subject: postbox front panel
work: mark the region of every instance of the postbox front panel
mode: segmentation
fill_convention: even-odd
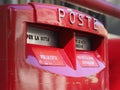
[[[7,20],[9,24],[7,29],[9,33],[8,46],[8,50],[6,55],[8,55],[8,85],[5,86],[9,87],[5,90],[13,89],[11,90],[70,90],[108,90],[107,63],[107,59],[106,42],[107,44],[106,32],[103,25],[98,21],[92,17],[84,13],[69,8],[58,6],[31,3],[27,5],[9,5],[2,8],[8,12],[7,16],[9,19]],[[4,27],[1,28],[4,29]]]

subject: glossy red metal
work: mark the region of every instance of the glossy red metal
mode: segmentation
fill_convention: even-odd
[[[75,4],[81,5],[85,7],[89,8],[102,13],[113,16],[119,18],[120,18],[120,7],[115,5],[112,3],[108,2],[104,0],[66,0],[72,2],[73,3],[77,3]]]
[[[109,66],[110,80],[110,90],[120,90],[120,84],[119,86],[120,78],[120,68],[119,70],[120,66],[120,56],[119,58],[120,51],[120,47],[119,49],[120,43],[120,39],[119,38],[117,39],[109,39],[109,44],[108,42],[109,47],[108,45],[109,55],[108,53],[109,57]]]
[[[1,41],[0,48],[1,52],[0,53],[0,89],[3,90],[79,90],[77,89],[84,90],[109,90],[108,83],[108,69],[107,46],[107,33],[103,25],[98,21],[94,18],[84,13],[68,8],[60,6],[53,5],[49,5],[34,3],[24,5],[9,5],[1,6],[0,9],[1,14],[0,15],[0,43]],[[49,46],[39,45],[27,43],[27,34],[29,26],[39,28],[36,30],[41,30],[39,29],[54,31],[58,34],[59,40],[58,46]],[[76,34],[83,37],[87,37],[91,42],[90,50],[76,50]]]

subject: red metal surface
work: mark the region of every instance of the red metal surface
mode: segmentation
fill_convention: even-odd
[[[110,90],[120,90],[120,84],[119,86],[120,78],[120,68],[119,70],[120,66],[120,55],[119,57],[120,53],[120,46],[119,48],[120,44],[120,39],[109,39],[109,44],[108,42],[109,48],[108,46],[109,52],[109,64],[110,70],[109,68],[110,78]]]
[[[2,90],[80,90],[103,90],[108,89],[108,79],[107,46],[107,33],[103,25],[92,17],[88,15],[78,11],[63,7],[59,6],[51,5],[35,4],[33,3],[28,5],[15,5],[1,6],[0,9],[1,14],[0,15],[0,42],[2,42],[0,45],[0,88]],[[56,31],[59,35],[59,43],[58,47],[50,46],[43,46],[39,45],[27,44],[27,30],[29,25],[32,26],[44,29]],[[79,35],[90,38],[92,43],[91,50],[76,50],[75,38],[77,32],[78,36]],[[38,56],[42,54],[41,53],[45,56],[46,60],[52,56],[57,57],[53,60],[59,60],[54,63],[54,61],[50,62],[46,61],[45,62]],[[86,60],[90,60],[93,64],[86,64],[90,62],[83,63],[84,58]],[[50,65],[46,65],[47,62]],[[39,62],[43,61],[42,64]],[[82,61],[82,66],[81,64]]]
[[[113,4],[104,0],[68,0],[66,1],[70,1],[70,2],[78,4],[91,9],[104,13],[108,15],[114,16],[115,17],[120,18],[120,7]]]

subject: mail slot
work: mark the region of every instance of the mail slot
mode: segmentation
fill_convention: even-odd
[[[91,40],[89,38],[80,36],[76,36],[76,49],[79,50],[91,50],[92,49],[91,46]]]
[[[39,45],[50,46],[56,46],[57,48],[58,41],[57,32],[48,30],[44,30],[44,29],[37,28],[30,26],[29,25],[27,32],[27,43]]]
[[[57,89],[64,90],[109,90],[108,85],[108,70],[107,47],[107,34],[106,30],[102,24],[98,20],[91,16],[79,11],[65,7],[54,5],[35,3],[31,3],[24,5],[10,5],[0,6],[0,24],[1,22],[0,29],[0,42],[1,40],[0,49],[1,50],[0,57],[0,88],[3,90],[7,90],[11,89],[18,90],[59,90]]]

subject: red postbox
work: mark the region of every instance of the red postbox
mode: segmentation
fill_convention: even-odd
[[[9,5],[1,6],[0,9],[0,40],[1,41],[0,48],[1,52],[0,53],[0,88],[6,90],[79,90],[77,89],[84,90],[109,90],[108,85],[108,76],[107,41],[107,33],[103,25],[96,19],[82,12],[77,11],[72,9],[60,6],[34,3],[32,3],[25,5]]]
[[[109,74],[110,80],[109,79],[110,83],[110,90],[120,90],[120,84],[119,86],[120,78],[120,69],[119,71],[120,65],[120,60],[119,62],[120,58],[119,56],[120,52],[120,47],[119,49],[120,43],[120,38],[115,38],[117,39],[109,39],[108,42],[108,49],[109,53],[108,51],[109,55],[108,53],[109,61],[109,72],[110,76]]]

